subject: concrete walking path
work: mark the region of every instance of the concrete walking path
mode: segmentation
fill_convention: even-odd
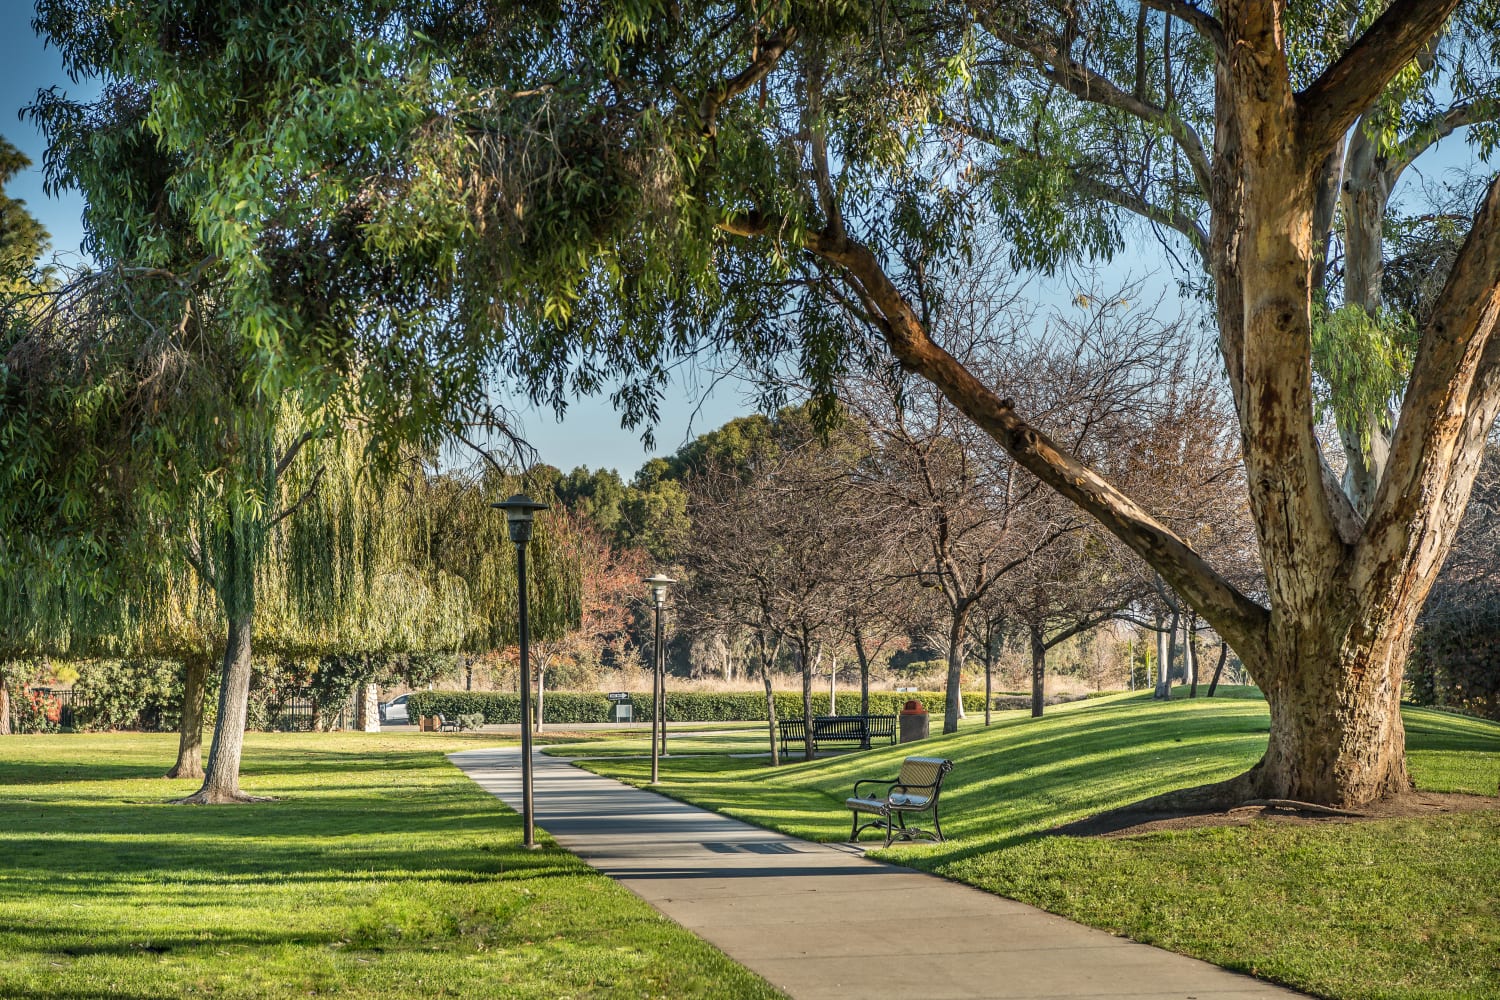
[[[852,845],[817,844],[775,833],[586,772],[560,759],[534,755],[535,822],[565,848],[638,894],[654,907],[798,1000],[896,995],[942,1000],[977,997],[1004,1000],[1255,1000],[1300,995],[1199,961],[1093,930],[1029,906],[931,875],[867,859]],[[514,747],[451,753],[449,758],[478,784],[519,811],[521,797],[520,750]]]

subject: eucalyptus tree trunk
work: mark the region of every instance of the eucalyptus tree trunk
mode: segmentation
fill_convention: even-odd
[[[12,735],[9,689],[4,679],[0,677],[0,735]]]
[[[1046,643],[1041,627],[1033,622],[1028,629],[1030,642],[1031,662],[1031,716],[1037,718],[1043,716],[1045,699],[1044,689],[1045,685]]]
[[[192,656],[184,661],[185,672],[183,701],[179,730],[180,734],[177,761],[164,777],[182,779],[200,779],[204,777],[202,758],[202,734],[206,686],[211,660],[205,656]]]
[[[943,732],[947,734],[958,731],[959,720],[963,718],[962,706],[961,675],[963,663],[963,644],[967,620],[971,607],[969,601],[959,600],[953,608],[948,637],[946,692]]]

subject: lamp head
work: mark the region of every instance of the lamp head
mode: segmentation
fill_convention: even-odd
[[[529,542],[532,536],[532,524],[535,512],[549,508],[548,504],[532,500],[528,495],[518,493],[502,502],[493,503],[491,506],[505,511],[511,540],[516,543],[521,544]]]
[[[643,578],[643,582],[650,584],[656,606],[660,607],[664,606],[668,587],[678,581],[659,573],[651,577]]]

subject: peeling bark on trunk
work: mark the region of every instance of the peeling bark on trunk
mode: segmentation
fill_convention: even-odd
[[[205,657],[192,657],[185,662],[184,696],[179,729],[180,735],[176,764],[165,774],[166,778],[202,779],[204,775],[202,760],[202,732],[206,683],[211,661]]]
[[[0,679],[0,736],[7,736],[12,734],[10,706],[10,696],[8,688],[4,681]]]
[[[224,657],[218,714],[204,785],[193,795],[174,801],[178,804],[221,804],[264,801],[240,791],[238,780],[247,716],[248,694],[252,668],[251,656],[252,620],[249,616],[229,621]]]

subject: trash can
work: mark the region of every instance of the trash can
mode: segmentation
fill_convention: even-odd
[[[906,743],[928,738],[930,731],[930,716],[920,701],[913,699],[906,702],[899,715],[900,743]]]

